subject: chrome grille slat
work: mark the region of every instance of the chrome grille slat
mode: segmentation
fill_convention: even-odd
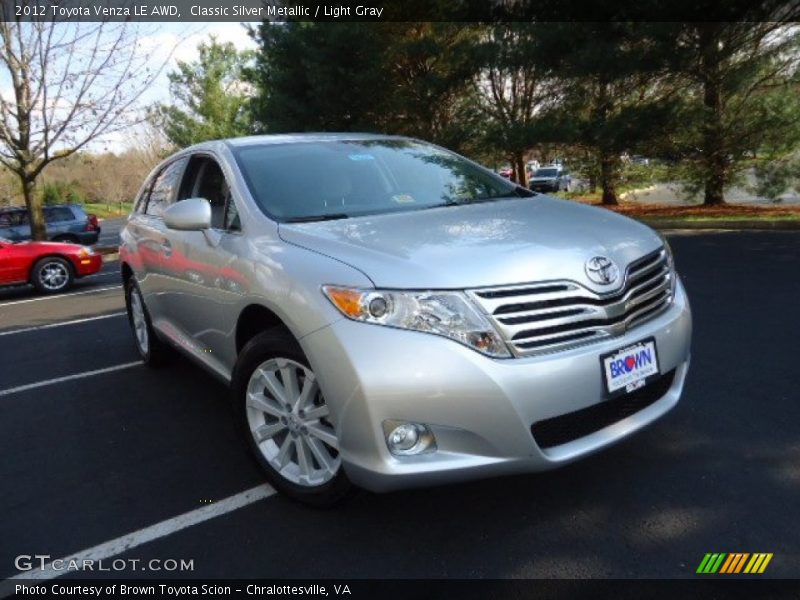
[[[502,327],[503,331],[507,333],[509,338],[514,338],[515,332],[526,328],[535,327],[538,329],[545,329],[556,326],[562,326],[570,324],[579,324],[584,321],[588,321],[594,318],[599,318],[603,316],[603,312],[595,307],[589,307],[592,309],[583,310],[579,313],[566,315],[562,312],[557,312],[538,316],[544,317],[538,320],[527,320],[517,323],[503,323]]]
[[[599,312],[599,308],[586,304],[576,304],[566,308],[561,307],[540,309],[532,311],[525,311],[517,313],[511,313],[496,317],[499,322],[505,325],[514,325],[565,317],[574,315]]]
[[[666,260],[661,260],[656,262],[646,268],[629,275],[625,284],[630,285],[634,283],[653,276],[664,269],[666,266]]]
[[[664,280],[651,290],[630,299],[626,304],[626,310],[636,306],[666,291],[671,288],[671,279],[668,275]]]
[[[547,316],[552,314],[556,318],[561,314],[568,312],[572,310],[581,312],[574,312],[575,316],[583,315],[579,318],[574,319],[575,322],[588,318],[592,315],[602,314],[603,301],[597,300],[592,304],[585,303],[585,297],[572,296],[563,300],[570,302],[563,306],[504,313],[495,313],[496,320],[501,324],[506,326],[547,320]],[[606,311],[612,313],[608,316],[617,316],[616,314],[643,301],[637,295],[644,289],[653,284],[659,284],[654,290],[661,289],[669,285],[668,270],[665,268],[655,277],[632,288],[617,302],[618,306],[611,304],[605,304]],[[646,298],[652,295],[653,289],[641,295]],[[574,304],[572,300],[579,300]]]
[[[527,346],[532,340],[536,340],[537,345],[552,345],[557,344],[559,338],[568,337],[575,335],[592,335],[593,339],[608,337],[615,334],[606,327],[598,326],[593,326],[580,329],[574,329],[553,333],[543,336],[535,336],[516,339],[512,342],[519,346]],[[611,324],[618,326],[622,324],[631,325],[643,316],[652,311],[653,316],[662,309],[666,308],[666,304],[662,304],[664,298],[658,298],[649,304],[641,307],[622,320],[617,323]]]
[[[662,281],[669,276],[669,268],[665,265],[663,265],[660,270],[651,277],[632,286],[625,295],[624,300],[627,300],[634,296],[637,292],[651,284]]]
[[[574,284],[570,284],[569,288],[562,292],[553,292],[526,294],[527,295],[518,294],[509,301],[509,297],[493,298],[478,298],[478,300],[485,310],[491,314],[495,314],[499,309],[516,305],[535,302],[548,302],[564,298],[566,293],[570,295],[585,293],[587,298],[591,298],[591,294],[587,291]]]
[[[573,281],[553,281],[524,285],[475,290],[469,292],[472,297],[489,315],[516,355],[520,356],[563,349],[622,334],[628,329],[646,321],[661,312],[670,303],[673,278],[665,248],[662,248],[628,264],[621,287],[613,292],[605,294],[596,293]]]
[[[626,323],[630,320],[636,318],[639,314],[657,306],[663,298],[658,297],[652,298],[650,302],[640,306],[637,310],[615,319],[599,319],[595,321],[577,322],[576,325],[583,325],[583,327],[567,329],[563,331],[570,332],[580,333],[591,330],[595,330],[599,331],[608,326],[618,325],[622,323]],[[516,334],[512,339],[513,342],[521,342],[534,337],[547,336],[557,328],[563,328],[563,325],[558,325],[548,329],[542,328],[533,331],[540,332],[533,335],[522,335],[528,333],[524,330]]]
[[[665,256],[663,250],[658,250],[630,264],[627,270],[630,276],[635,275],[642,271],[645,271],[650,268],[655,264],[661,261]]]

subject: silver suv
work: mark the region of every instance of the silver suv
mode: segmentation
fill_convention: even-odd
[[[170,348],[177,348],[230,386],[241,432],[276,489],[310,504],[327,504],[343,498],[354,485],[380,491],[557,467],[610,445],[659,418],[678,402],[689,365],[691,322],[689,305],[665,240],[646,226],[608,211],[535,194],[450,151],[412,139],[376,135],[313,134],[253,137],[206,143],[183,150],[157,167],[146,181],[123,233],[120,251],[128,311],[138,351],[147,364],[163,363]]]

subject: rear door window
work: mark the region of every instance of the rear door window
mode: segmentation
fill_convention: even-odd
[[[19,210],[11,213],[11,226],[14,227],[28,225],[29,223],[29,218],[27,210]]]
[[[75,218],[71,210],[66,207],[45,208],[45,219],[47,223],[54,223],[74,220]]]

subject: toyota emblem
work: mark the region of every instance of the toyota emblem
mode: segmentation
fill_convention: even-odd
[[[619,275],[619,270],[616,264],[609,258],[602,256],[596,256],[591,258],[586,262],[585,267],[587,275],[591,281],[600,285],[609,285],[615,282]]]

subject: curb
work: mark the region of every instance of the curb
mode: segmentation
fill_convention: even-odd
[[[701,220],[657,219],[645,219],[639,219],[639,221],[657,230],[670,229],[720,230],[743,231],[749,230],[792,231],[800,230],[800,220],[776,220],[778,221],[709,219]]]

